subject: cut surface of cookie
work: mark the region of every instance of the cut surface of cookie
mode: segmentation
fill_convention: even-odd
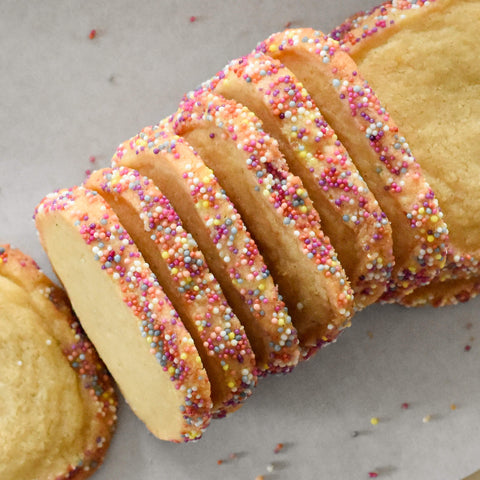
[[[407,141],[369,85],[360,74],[354,61],[342,50],[337,42],[320,32],[309,29],[294,29],[275,34],[258,46],[258,50],[278,59],[294,72],[310,94],[318,107],[345,146],[353,161],[391,223],[395,263],[387,291],[381,298],[385,301],[393,301],[402,298],[416,288],[429,283],[445,263],[448,233],[438,201],[411,152]]]
[[[434,282],[443,293],[445,302],[456,302],[456,279],[463,285],[465,280],[479,275],[480,247],[480,223],[474,213],[477,207],[474,199],[478,197],[478,180],[480,173],[480,65],[478,61],[480,50],[476,39],[480,16],[480,2],[464,0],[439,0],[435,2],[421,2],[417,5],[389,2],[364,15],[359,14],[352,20],[332,33],[340,39],[342,46],[356,61],[360,69],[394,117],[399,126],[408,138],[411,147],[438,199],[448,225],[450,240],[446,266]],[[448,287],[452,288],[450,296]]]
[[[334,339],[349,321],[353,307],[353,295],[349,283],[332,246],[320,227],[320,220],[300,179],[292,174],[278,148],[278,143],[263,131],[261,121],[250,111],[239,103],[225,99],[201,89],[188,95],[170,121],[177,134],[184,136],[200,154],[204,161],[213,171],[239,211],[261,250],[290,312],[302,346],[307,353]]]
[[[0,369],[2,408],[0,419],[0,477],[4,480],[17,480],[84,479],[92,475],[102,462],[115,427],[117,402],[112,379],[74,316],[65,293],[45,276],[31,258],[8,245],[0,245]]]
[[[184,442],[199,438],[210,421],[212,404],[210,384],[193,340],[132,240],[109,205],[97,193],[82,187],[74,187],[53,193],[44,198],[36,210],[35,219],[41,242],[56,272],[69,294],[73,307],[89,337],[112,374],[132,409],[152,433],[159,438],[175,442]]]
[[[258,52],[232,62],[206,85],[216,93],[239,102],[247,107],[261,119],[265,130],[279,142],[279,146],[292,172],[301,178],[320,216],[323,228],[338,254],[339,259],[349,278],[354,292],[356,310],[361,309],[376,301],[385,290],[393,265],[392,239],[389,221],[334,132],[325,120],[308,93],[292,72],[275,59]]]
[[[228,304],[217,281],[209,269],[203,255],[192,236],[184,229],[181,221],[168,200],[150,179],[127,167],[113,168],[94,171],[85,182],[84,186],[101,194],[113,209],[144,257],[193,338],[211,384],[213,405],[212,412],[216,417],[220,417],[239,408],[250,395],[256,383],[255,358],[243,328]]]
[[[184,139],[174,133],[168,123],[162,121],[158,126],[144,128],[139,134],[119,146],[112,160],[113,165],[124,165],[136,169],[153,180],[170,201],[186,227],[198,243],[212,272],[220,284],[228,302],[245,328],[256,357],[258,373],[284,373],[290,371],[297,363],[300,355],[297,335],[285,305],[257,247],[246,228],[239,214],[212,172]]]

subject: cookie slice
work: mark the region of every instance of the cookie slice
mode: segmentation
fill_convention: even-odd
[[[0,245],[0,369],[2,408],[0,419],[0,479],[12,480],[84,479],[92,475],[102,462],[116,425],[117,400],[111,377],[84,333],[72,311],[65,293],[45,276],[31,258],[8,245]]]
[[[119,146],[112,160],[113,165],[123,165],[131,167],[150,177],[167,197],[181,218],[182,222],[198,243],[212,272],[220,284],[226,298],[244,327],[255,354],[258,373],[285,373],[292,370],[299,360],[298,338],[289,314],[274,282],[254,241],[246,229],[242,219],[212,172],[184,139],[176,135],[166,121],[158,125],[145,128],[137,135]]]
[[[349,322],[353,307],[353,297],[351,288],[341,265],[332,246],[320,227],[320,220],[300,179],[291,174],[275,140],[263,131],[261,121],[250,111],[239,103],[225,99],[206,90],[201,89],[192,93],[182,101],[179,109],[170,119],[175,132],[191,143],[214,173],[242,216],[260,248],[292,316],[293,322],[304,350],[309,352],[334,339]]]
[[[406,139],[379,100],[370,86],[358,71],[357,65],[340,47],[337,42],[320,32],[309,29],[294,29],[275,34],[258,46],[258,50],[278,59],[296,74],[344,145],[368,186],[391,222],[395,263],[387,291],[381,298],[385,301],[394,301],[403,298],[416,288],[428,284],[445,264],[448,230],[436,197],[411,152]]]
[[[100,193],[114,211],[143,255],[194,340],[211,384],[214,417],[221,417],[239,408],[250,395],[256,383],[255,358],[243,328],[228,304],[217,281],[209,269],[203,256],[191,234],[184,229],[181,221],[168,200],[150,179],[127,167],[120,167],[115,169],[110,168],[94,171],[84,183],[85,187]]]
[[[434,2],[418,2],[417,6],[409,2],[389,2],[364,15],[359,14],[351,22],[332,33],[340,39],[343,49],[348,51],[379,96],[387,105],[399,126],[406,135],[426,178],[437,196],[450,232],[450,239],[446,265],[432,286],[424,291],[429,296],[436,287],[443,297],[434,296],[434,303],[456,303],[458,289],[467,284],[470,277],[478,277],[480,273],[480,225],[474,213],[478,190],[477,179],[480,174],[480,121],[480,66],[478,60],[480,50],[476,41],[478,25],[480,21],[480,2],[461,0],[442,0]],[[478,290],[472,289],[471,296],[476,295]],[[421,291],[414,297],[421,299]],[[406,299],[406,303],[412,304],[412,299]]]
[[[97,193],[82,187],[74,187],[50,194],[42,200],[35,212],[35,220],[42,244],[57,274],[67,290],[74,309],[87,333],[118,384],[131,408],[156,437],[179,443],[198,439],[210,421],[212,404],[210,384],[193,340],[132,240],[109,205]]]
[[[208,88],[225,97],[238,101],[254,112],[262,121],[264,130],[277,140],[291,170],[301,178],[320,216],[323,229],[328,236],[351,283],[354,293],[356,311],[361,309],[376,301],[384,292],[393,266],[392,237],[390,223],[333,130],[325,120],[309,94],[291,71],[278,61],[258,52],[232,62],[208,83]]]

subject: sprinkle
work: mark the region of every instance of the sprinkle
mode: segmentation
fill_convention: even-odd
[[[450,409],[453,411],[457,409],[457,405],[453,403],[450,405]]]
[[[276,454],[280,452],[284,447],[284,444],[283,443],[279,443],[275,446],[274,451],[275,455]]]
[[[93,164],[94,162],[95,164],[96,158],[96,157],[92,155],[92,156],[89,157],[89,162]]]
[[[464,347],[464,351],[467,352],[469,352],[471,349],[471,345],[468,345],[468,344]]]
[[[376,478],[378,477],[378,473],[374,471],[372,471],[368,473],[369,478]]]
[[[410,405],[408,404],[410,403],[405,402],[403,404],[402,402],[401,408],[405,410],[408,409]]]
[[[17,365],[20,366],[24,365],[23,364],[23,363],[20,359],[18,362],[17,360]]]
[[[377,417],[372,417],[370,421],[371,424],[374,425],[378,425],[379,421],[379,418]]]
[[[255,477],[255,480],[264,480],[264,476],[263,475],[259,475]]]
[[[194,22],[198,19],[197,18],[196,16],[190,16],[189,20],[191,24],[192,23]]]
[[[272,473],[274,470],[274,466],[272,463],[270,464],[266,467],[266,469],[268,473]]]
[[[432,416],[433,415],[429,414],[422,418],[423,423],[427,423],[431,421],[432,417]]]
[[[94,29],[92,29],[89,33],[89,39],[94,39],[96,37],[97,31]]]
[[[224,463],[225,462],[221,459],[218,459],[217,461],[217,465],[220,465]]]

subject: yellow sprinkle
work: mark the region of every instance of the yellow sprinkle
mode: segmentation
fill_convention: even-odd
[[[430,218],[430,219],[432,223],[436,223],[439,219],[437,215],[432,215]]]
[[[431,243],[435,240],[435,237],[432,235],[428,235],[427,237],[427,241]]]
[[[209,206],[209,202],[205,200],[205,201],[202,202],[202,206],[205,208],[207,208]]]
[[[161,255],[163,259],[167,259],[169,255],[167,251],[163,251],[161,254]]]
[[[299,208],[302,213],[307,213],[308,209],[306,205],[301,205],[303,206],[299,206],[301,207]]]
[[[175,368],[172,366],[171,365],[168,369],[169,374],[172,375],[175,373]]]
[[[372,417],[370,421],[371,424],[373,425],[377,425],[379,422],[379,418],[377,417]]]
[[[226,364],[222,367],[224,371],[227,371],[229,369],[229,365],[227,364]]]
[[[451,403],[450,408],[452,411],[457,409],[457,408],[456,404],[452,404]]]
[[[425,416],[422,421],[424,422],[422,423],[426,423],[430,422],[431,418],[432,420],[432,416],[429,414]]]
[[[171,272],[174,276],[175,275],[178,273],[178,268],[174,267],[175,268],[172,268]]]
[[[184,351],[180,356],[181,359],[184,360],[187,358],[187,355]]]
[[[418,213],[421,214],[425,213],[425,211],[424,207],[420,207],[418,210]]]
[[[228,387],[230,388],[234,388],[235,386],[235,382],[231,381],[229,382],[228,383]]]
[[[265,289],[265,285],[266,284],[262,283],[258,285],[258,289],[261,291],[264,291]]]
[[[215,219],[213,223],[217,226],[221,224],[221,221],[219,219]]]

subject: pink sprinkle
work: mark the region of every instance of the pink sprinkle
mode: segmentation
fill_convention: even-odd
[[[402,404],[402,409],[406,409],[405,410],[409,408],[410,404],[409,406],[409,403],[405,402],[403,403]]]
[[[467,352],[471,350],[471,346],[470,345],[466,345],[464,349],[466,353]]]
[[[190,19],[189,19],[191,23],[195,22],[197,19],[197,17],[195,16],[191,16]]]
[[[96,157],[92,155],[92,156],[89,157],[90,164],[91,163],[95,163],[96,159]]]
[[[376,478],[378,477],[378,473],[373,471],[368,473],[370,479],[371,478]]]
[[[93,39],[95,38],[97,33],[95,29],[92,29],[89,34],[89,39]]]

